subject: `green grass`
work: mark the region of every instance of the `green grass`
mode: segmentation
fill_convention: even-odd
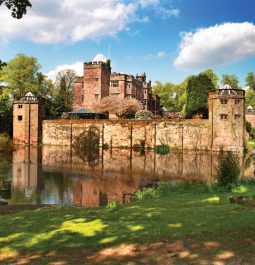
[[[182,240],[184,243],[191,239],[198,242],[217,242],[229,250],[233,251],[237,257],[244,255],[248,257],[254,254],[254,246],[250,245],[242,247],[241,242],[245,239],[255,238],[255,230],[254,226],[255,212],[254,207],[230,204],[228,198],[234,193],[214,191],[208,192],[204,185],[195,189],[192,185],[190,187],[162,189],[159,196],[147,196],[128,205],[120,206],[113,212],[106,208],[95,208],[87,209],[80,207],[54,207],[1,216],[0,221],[0,263],[15,262],[21,257],[29,253],[40,253],[40,258],[35,264],[47,264],[50,259],[46,254],[52,251],[58,252],[73,249],[84,249],[96,251],[106,247],[113,247],[122,244],[145,244],[154,242]],[[240,194],[251,196],[255,195],[255,185],[247,185],[234,189],[236,195]],[[201,249],[200,257],[207,254]]]

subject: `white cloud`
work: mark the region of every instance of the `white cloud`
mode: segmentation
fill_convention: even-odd
[[[133,3],[126,3],[121,0],[95,0],[91,1],[77,0],[73,1],[67,0],[34,0],[32,8],[28,10],[28,14],[24,16],[21,20],[14,19],[10,16],[10,12],[4,7],[0,9],[0,13],[1,21],[4,21],[4,26],[0,26],[0,40],[2,41],[26,36],[27,39],[37,43],[48,43],[46,44],[58,43],[68,41],[76,42],[87,38],[92,39],[98,39],[104,36],[113,36],[120,31],[124,30],[126,26],[134,20],[136,15],[137,5]]]
[[[158,5],[160,2],[160,0],[139,0],[139,4],[143,7],[146,7],[152,5]]]
[[[226,23],[219,25],[212,26],[208,28],[202,28],[198,29],[194,32],[189,32],[183,33],[179,54],[174,63],[175,67],[185,70],[206,68],[218,65],[221,65],[244,59],[250,56],[255,56],[255,25],[251,23],[245,22],[243,23]]]
[[[160,59],[161,58],[165,57],[166,55],[167,54],[163,51],[159,51],[161,52],[158,52],[156,57]]]
[[[50,79],[54,82],[55,82],[56,76],[59,71],[67,69],[71,69],[75,71],[78,76],[82,76],[83,74],[83,63],[79,61],[73,64],[66,64],[55,67],[55,68],[46,74],[48,78],[49,79]]]
[[[99,61],[106,62],[107,58],[102,54],[101,53],[97,54],[94,58],[93,61]]]
[[[170,17],[178,17],[180,13],[180,10],[175,8],[168,8],[160,6],[156,8],[156,12],[159,17],[163,19],[166,19]]]

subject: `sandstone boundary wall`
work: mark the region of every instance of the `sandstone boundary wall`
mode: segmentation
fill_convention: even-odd
[[[100,132],[100,145],[107,144],[111,148],[115,148],[124,147],[129,148],[135,145],[141,145],[141,141],[145,143],[145,147],[153,148],[157,145],[168,144],[171,149],[188,150],[208,150],[219,151],[221,147],[225,150],[229,150],[243,152],[243,146],[242,135],[235,134],[229,135],[228,131],[226,131],[225,139],[222,139],[221,146],[214,143],[214,138],[218,136],[213,129],[212,131],[212,123],[210,119],[206,120],[194,120],[168,121],[149,121],[127,120],[44,120],[43,123],[42,144],[47,145],[71,146],[75,141],[76,137],[80,135],[84,131],[88,130],[90,126],[94,126],[98,128]]]

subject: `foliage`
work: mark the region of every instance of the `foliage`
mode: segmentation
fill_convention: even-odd
[[[6,66],[3,67],[0,73],[0,80],[5,82],[8,87],[8,92],[13,98],[18,99],[22,98],[28,91],[32,92],[35,96],[40,97],[46,97],[49,93],[52,87],[52,83],[45,78],[47,77],[38,71],[41,67],[36,58],[34,57],[27,56],[24,54],[18,54],[15,58],[9,61]]]
[[[245,105],[246,107],[251,106],[254,110],[255,108],[255,90],[254,90],[250,88],[249,87],[246,91],[245,96]]]
[[[118,201],[119,200],[113,200],[109,202],[108,203],[106,207],[107,209],[113,211],[111,210],[115,210],[118,209],[120,205]]]
[[[136,192],[135,195],[135,200],[140,200],[155,199],[159,198],[161,195],[161,190],[159,189],[152,188],[148,188],[146,189],[145,189],[141,191]]]
[[[75,151],[84,162],[88,162],[90,166],[94,166],[98,164],[99,156],[99,150],[100,134],[99,129],[95,126],[89,126],[89,128],[76,137],[75,137],[73,145]]]
[[[0,134],[0,152],[5,152],[3,153],[10,152],[13,150],[13,146],[11,138],[10,139],[9,135],[5,134]]]
[[[246,130],[251,138],[254,139],[255,137],[255,129],[250,122],[246,121]]]
[[[156,146],[156,150],[155,150],[157,154],[164,155],[168,154],[170,151],[170,149],[169,145],[164,144],[162,145],[158,145]]]
[[[176,112],[181,111],[186,101],[186,91],[185,89],[188,78],[181,83],[179,84],[174,84],[169,82],[164,84],[158,81],[156,81],[156,83],[153,87],[153,92],[154,96],[155,94],[159,96],[160,98],[161,103],[166,110],[172,112]]]
[[[254,92],[255,88],[255,74],[253,72],[249,72],[247,75],[246,80],[245,78],[246,84],[246,86],[249,86],[249,89],[253,90]]]
[[[135,119],[142,120],[148,120],[153,119],[153,115],[154,116],[152,112],[147,110],[142,110],[138,111],[135,115]]]
[[[219,185],[226,187],[231,187],[231,185],[237,184],[239,177],[240,173],[239,156],[230,151],[225,152],[221,151],[219,157],[219,162],[217,176],[217,180]]]
[[[237,76],[235,75],[224,74],[222,75],[222,79],[221,81],[222,85],[227,85],[225,84],[231,85],[229,86],[233,89],[239,89],[239,81]]]
[[[15,18],[19,19],[21,18],[26,14],[27,8],[32,6],[29,0],[0,0],[0,5],[4,4],[7,8],[11,10],[11,15]]]
[[[134,99],[126,99],[128,98],[123,99],[118,97],[105,97],[93,106],[93,108],[99,112],[105,113],[106,112],[112,113],[122,118],[133,118],[135,117],[135,113],[142,109],[142,105],[141,104],[138,100]]]
[[[56,77],[55,85],[57,90],[56,96],[53,103],[53,108],[57,117],[61,116],[63,112],[69,112],[73,110],[74,92],[74,83],[77,76],[75,71],[71,69],[66,69],[59,72],[58,73]]]
[[[191,118],[195,115],[197,114],[201,114],[203,118],[208,118],[208,107],[207,103],[208,99],[208,92],[213,89],[214,89],[214,86],[211,79],[205,74],[202,74],[202,73],[197,76],[193,76],[189,78],[186,89],[187,90],[186,109],[186,118]]]
[[[218,77],[212,69],[208,69],[200,73],[203,74],[207,75],[207,77],[211,80],[213,84],[215,89],[217,88],[217,83],[219,79]]]
[[[6,63],[1,61],[0,59],[0,72],[3,66],[6,66]]]

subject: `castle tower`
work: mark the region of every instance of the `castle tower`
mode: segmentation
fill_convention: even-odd
[[[232,89],[229,85],[225,85],[222,89],[210,91],[209,94],[208,104],[209,114],[209,120],[211,124],[211,149],[215,151],[219,151],[223,145],[225,150],[230,150],[239,152],[243,152],[244,148],[245,138],[245,90],[240,90]]]
[[[110,60],[105,61],[107,62],[94,62],[84,63],[84,73],[83,77],[77,78],[75,85],[75,109],[82,107],[87,108],[93,108],[94,103],[98,102],[102,98],[109,96],[110,77],[111,73]]]
[[[14,101],[13,106],[13,139],[15,143],[20,144],[36,145],[41,142],[42,132],[42,120],[44,116],[44,107],[41,101],[40,101],[29,91],[22,99],[18,101]]]

